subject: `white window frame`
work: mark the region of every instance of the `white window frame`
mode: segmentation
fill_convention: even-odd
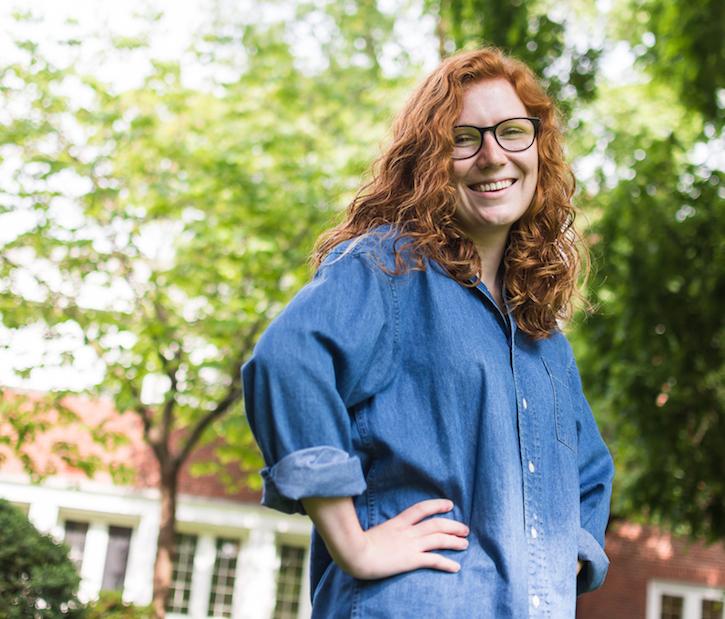
[[[298,611],[297,615],[298,619],[304,619],[310,616],[311,612],[309,601],[309,586],[310,542],[309,537],[305,537],[289,535],[277,535],[275,547],[276,553],[276,568],[274,574],[274,599],[272,605],[272,613],[276,604],[277,588],[281,565],[281,552],[282,546],[292,546],[300,548],[304,551],[302,562],[301,585],[300,595],[298,601]]]
[[[138,525],[138,518],[125,516],[109,515],[103,513],[69,509],[59,509],[58,525],[55,528],[55,536],[58,541],[64,540],[66,521],[75,521],[88,523],[85,545],[79,574],[81,579],[78,596],[82,602],[88,602],[95,599],[100,595],[109,539],[109,526],[116,526],[131,528],[131,536],[129,542],[129,554],[126,565],[126,572],[121,593],[125,600],[129,578],[129,574],[133,559],[132,554],[135,550]]]
[[[187,614],[167,611],[167,619],[184,619],[195,618],[214,619],[208,613],[216,554],[216,546],[218,538],[229,538],[235,540],[239,545],[232,603],[232,619],[246,616],[240,608],[245,596],[241,594],[240,587],[245,581],[241,570],[245,557],[245,549],[249,536],[249,530],[233,527],[207,526],[182,521],[177,523],[175,529],[177,533],[197,536],[197,543],[193,563],[193,567],[190,596]]]
[[[701,619],[701,606],[703,600],[721,601],[725,600],[725,590],[716,588],[673,581],[661,580],[649,580],[647,587],[647,602],[646,619],[660,619],[661,611],[661,601],[663,595],[677,596],[683,598],[683,619]]]

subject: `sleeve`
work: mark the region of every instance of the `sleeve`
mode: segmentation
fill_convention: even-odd
[[[595,590],[602,585],[608,571],[609,561],[604,551],[605,531],[609,516],[614,468],[612,458],[599,432],[591,409],[583,393],[581,381],[575,361],[569,365],[568,378],[577,416],[578,452],[578,463],[580,486],[580,527],[578,535],[578,559],[584,564],[577,578],[577,595]]]
[[[397,304],[392,280],[367,254],[349,253],[329,255],[310,283],[302,289],[262,335],[242,373],[246,414],[266,464],[263,470],[263,505],[288,513],[305,513],[300,498],[313,496],[330,497],[360,495],[366,487],[360,460],[353,454],[350,409],[381,391],[393,377],[397,344]]]

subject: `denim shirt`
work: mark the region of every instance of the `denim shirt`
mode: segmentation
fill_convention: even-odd
[[[603,549],[614,466],[585,398],[571,348],[561,331],[536,342],[518,329],[512,315],[503,315],[483,284],[471,289],[456,282],[436,263],[428,260],[426,270],[390,276],[380,266],[394,267],[392,242],[372,233],[337,247],[324,261],[313,279],[269,326],[242,371],[246,413],[265,460],[263,504],[288,513],[304,513],[300,498],[351,496],[363,530],[385,522],[413,504],[426,499],[449,498],[454,504],[453,511],[440,515],[466,523],[470,529],[466,551],[433,550],[460,563],[457,574],[424,568],[378,580],[357,580],[333,563],[318,533],[313,530],[310,571],[314,618],[473,618],[575,617],[575,596],[601,586],[609,564]],[[577,558],[585,563],[577,578]]]

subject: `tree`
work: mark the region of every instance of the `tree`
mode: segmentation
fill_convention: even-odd
[[[722,362],[725,333],[719,301],[725,294],[725,249],[722,243],[725,222],[718,212],[719,175],[703,166],[680,164],[677,159],[682,147],[672,138],[649,143],[646,158],[633,164],[633,179],[621,181],[614,189],[596,199],[604,214],[593,228],[595,262],[601,266],[590,296],[599,310],[579,327],[586,343],[580,360],[588,386],[607,424],[618,470],[618,491],[615,497],[615,514],[644,517],[650,521],[679,526],[679,530],[713,540],[725,538],[725,465],[719,456],[725,424],[722,404],[725,393],[725,367]]]
[[[70,36],[62,47],[72,59],[64,64],[50,60],[36,40],[17,41],[22,60],[0,67],[0,87],[10,112],[0,125],[0,147],[15,169],[0,179],[3,211],[27,217],[26,229],[4,244],[0,265],[0,311],[4,328],[20,330],[31,325],[42,324],[49,340],[72,332],[79,343],[62,357],[69,365],[83,348],[92,350],[104,367],[103,378],[88,391],[111,396],[118,411],[138,415],[160,471],[161,520],[154,574],[154,612],[162,618],[171,575],[178,474],[198,445],[221,437],[240,465],[239,480],[255,481],[247,475],[261,463],[242,412],[240,370],[262,328],[307,277],[306,257],[317,234],[335,207],[354,189],[380,135],[381,122],[406,80],[382,77],[374,48],[352,62],[346,54],[336,55],[327,68],[315,71],[300,67],[284,41],[284,24],[261,28],[227,21],[206,33],[194,48],[196,67],[206,70],[203,88],[186,86],[187,66],[152,59],[151,70],[138,87],[121,91],[80,69],[78,40]],[[145,40],[123,37],[110,53],[128,57],[145,47]],[[372,76],[380,77],[375,91],[368,88]]]
[[[438,25],[437,29],[441,57],[472,45],[492,44],[501,48],[524,61],[541,77],[546,88],[557,101],[565,112],[594,98],[597,71],[602,49],[593,44],[582,50],[567,42],[566,31],[569,24],[563,10],[556,18],[552,16],[551,6],[541,2],[526,2],[515,0],[496,2],[489,0],[425,0],[425,7],[436,17]]]
[[[82,616],[83,608],[75,596],[80,580],[74,566],[68,557],[67,547],[55,543],[49,536],[40,534],[20,511],[5,500],[0,499],[0,606],[6,619],[66,619]]]
[[[662,0],[629,0],[621,3],[620,19],[616,22],[619,36],[633,44],[639,53],[639,62],[657,80],[672,87],[683,104],[702,115],[707,121],[723,123],[722,103],[718,103],[718,86],[725,82],[725,45],[722,26],[725,22],[725,5],[717,0],[700,0],[667,2]]]
[[[722,53],[722,37],[708,23],[723,8],[707,2],[655,2],[629,2],[614,27],[632,37],[633,49],[650,78],[628,86],[610,87],[594,108],[606,144],[605,155],[615,174],[600,177],[599,191],[587,198],[595,221],[590,232],[598,272],[589,287],[598,312],[577,326],[580,364],[595,409],[599,411],[617,464],[613,513],[630,518],[645,519],[684,533],[712,540],[725,539],[725,465],[720,453],[725,422],[723,349],[725,341],[720,300],[725,293],[724,219],[721,205],[722,187],[715,154],[722,139],[722,111],[715,107],[718,72],[703,74]],[[703,28],[685,27],[702,22]]]

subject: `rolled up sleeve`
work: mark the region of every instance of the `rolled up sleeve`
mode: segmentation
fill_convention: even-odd
[[[288,513],[305,513],[300,499],[307,497],[355,496],[364,492],[366,485],[360,460],[354,453],[351,412],[356,405],[372,397],[386,386],[393,377],[397,347],[397,305],[392,281],[371,256],[356,252],[335,252],[326,259],[311,282],[302,289],[262,335],[250,359],[242,369],[245,409],[252,431],[262,452],[266,466],[262,471],[264,505]]]

